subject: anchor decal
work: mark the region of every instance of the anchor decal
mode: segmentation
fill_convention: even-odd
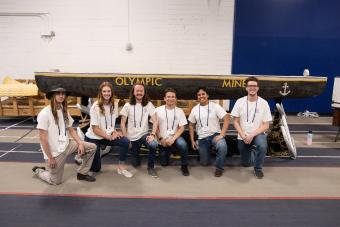
[[[286,81],[283,86],[282,85],[283,91],[279,91],[282,96],[286,96],[292,91],[288,90],[287,92],[287,90],[289,87],[287,83]]]

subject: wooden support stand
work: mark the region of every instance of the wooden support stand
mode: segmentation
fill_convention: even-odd
[[[340,135],[340,108],[334,108],[333,111],[333,126],[337,126],[338,128],[338,129],[335,139],[335,141],[336,143]]]

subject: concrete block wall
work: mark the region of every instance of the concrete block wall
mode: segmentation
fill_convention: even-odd
[[[112,72],[135,73],[171,73],[194,74],[230,74],[231,70],[234,15],[234,0],[100,0],[96,1],[88,0],[60,0],[56,1],[48,0],[0,0],[0,81],[6,74],[16,78],[33,79],[35,71],[44,71],[59,70],[63,72]],[[51,30],[56,33],[52,40],[41,38],[41,35],[49,35]],[[126,50],[127,43],[132,43],[132,51]],[[36,13],[44,13],[37,17]]]

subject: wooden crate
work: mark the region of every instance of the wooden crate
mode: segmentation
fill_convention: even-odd
[[[0,116],[30,116],[34,117],[38,115],[38,114],[43,108],[49,104],[49,100],[45,98],[45,94],[41,94],[37,96],[21,97],[10,97],[0,102]],[[74,97],[68,97],[68,107],[69,111],[72,116],[80,116],[80,110],[76,106],[77,103],[80,103],[80,98]]]

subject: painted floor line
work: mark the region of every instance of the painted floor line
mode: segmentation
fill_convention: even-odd
[[[9,151],[1,155],[0,158],[1,158],[8,154],[9,153],[10,153],[15,149],[23,145],[21,144],[19,144],[19,145],[13,148]]]
[[[163,200],[161,199],[184,200],[340,200],[340,196],[246,196],[242,197],[238,196],[183,196],[161,196],[157,195],[151,196],[140,196],[118,195],[111,195],[89,194],[65,194],[45,193],[41,193],[19,192],[0,192],[0,195],[28,196],[38,196],[69,197],[92,198],[101,198],[124,199],[158,199]]]
[[[4,131],[13,127],[26,121],[30,119],[32,119],[32,117],[30,117],[28,118],[23,120],[19,122],[9,126],[5,128],[0,130],[0,132]]]

